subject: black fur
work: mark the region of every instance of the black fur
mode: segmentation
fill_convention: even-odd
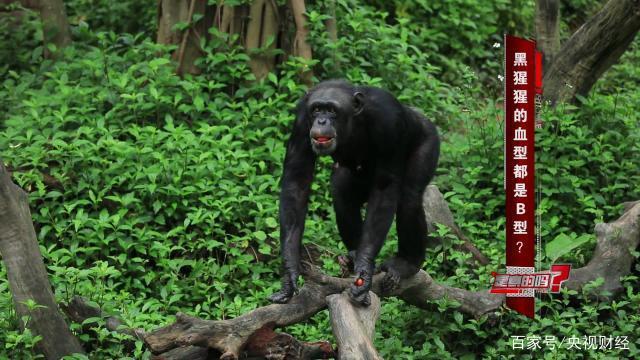
[[[422,193],[434,175],[439,155],[439,138],[435,126],[415,109],[402,105],[391,93],[379,88],[353,85],[344,81],[331,80],[318,84],[298,103],[295,122],[287,147],[281,185],[280,208],[281,248],[284,264],[282,290],[270,296],[271,301],[280,303],[287,302],[297,289],[296,282],[299,274],[300,250],[309,195],[316,159],[320,155],[330,155],[335,162],[331,182],[332,192],[338,227],[341,237],[351,254],[355,251],[353,263],[356,278],[364,278],[364,286],[353,285],[350,292],[352,299],[364,305],[369,303],[368,296],[376,258],[384,242],[395,214],[399,242],[397,256],[385,262],[381,268],[388,273],[383,282],[386,291],[391,291],[401,279],[411,276],[420,269],[425,256],[427,229],[422,206]],[[363,220],[359,212],[366,202],[366,216]]]

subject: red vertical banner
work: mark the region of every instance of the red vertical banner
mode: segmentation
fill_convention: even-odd
[[[536,85],[542,81],[536,75],[536,62],[540,60],[536,55],[536,42],[505,34],[505,92],[504,96],[505,118],[505,180],[506,202],[506,258],[507,274],[516,280],[519,275],[533,274],[535,257],[535,192],[534,171],[535,157],[534,150]],[[507,294],[506,306],[530,318],[534,318],[534,289],[527,289],[517,293]]]

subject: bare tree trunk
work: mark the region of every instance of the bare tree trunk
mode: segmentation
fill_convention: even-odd
[[[200,46],[200,37],[206,35],[208,30],[206,26],[207,21],[202,20],[194,23],[193,19],[195,14],[201,14],[203,19],[206,14],[207,4],[207,0],[191,0],[187,1],[179,0],[158,0],[158,22],[157,43],[164,44],[172,44],[179,45],[178,50],[172,54],[172,58],[178,62],[176,73],[181,74],[188,73],[195,74],[200,73],[200,69],[196,68],[195,62],[202,53]],[[182,31],[174,30],[174,26],[180,22],[184,22],[189,24],[187,28]]]
[[[18,2],[26,8],[32,9],[39,12],[41,20],[43,33],[44,55],[47,58],[54,58],[56,54],[49,49],[49,45],[54,45],[57,51],[67,46],[71,43],[71,39],[69,25],[64,4],[62,0],[4,0],[0,3],[7,5],[13,2]]]
[[[296,32],[293,49],[293,55],[301,57],[308,60],[312,60],[312,50],[307,40],[309,31],[306,22],[306,14],[305,16],[306,9],[304,0],[290,0],[290,7],[293,14],[296,26]],[[304,83],[311,86],[311,81],[313,74],[311,68],[306,68],[301,75]]]
[[[336,9],[336,5],[335,0],[330,0],[328,4],[329,10],[329,14],[330,18],[326,19],[324,22],[328,35],[330,41],[335,42],[337,41],[337,32]]]
[[[58,50],[65,47],[71,43],[71,39],[68,20],[66,14],[64,4],[62,0],[40,0],[40,13],[43,29],[43,34],[45,46],[45,57],[50,57],[53,55],[46,45],[50,44],[55,45]]]
[[[379,297],[374,293],[370,291],[371,304],[367,307],[363,307],[353,304],[346,293],[342,292],[341,294],[333,294],[326,297],[327,307],[328,307],[333,331],[338,347],[338,358],[341,360],[352,360],[366,359],[375,360],[382,359],[378,354],[373,344],[373,339],[375,336],[375,325],[380,313],[381,306]]]
[[[208,6],[206,0],[158,0],[158,25],[157,42],[163,44],[174,44],[180,46],[173,56],[178,63],[177,73],[199,73],[200,71],[194,64],[196,59],[202,54],[199,44],[200,36],[208,36],[208,30],[204,24],[213,24],[222,32],[232,35],[231,40],[237,39],[246,50],[250,58],[249,66],[258,81],[264,78],[275,68],[277,59],[275,49],[283,42],[281,19],[285,18],[282,9],[275,0],[254,0],[248,5],[229,5],[219,0],[216,5]],[[306,9],[304,0],[289,0],[289,6],[295,22],[296,29],[291,54],[308,60],[312,60],[312,51],[307,39],[309,32],[305,13]],[[303,83],[311,86],[312,72],[311,68],[304,68],[301,75]],[[334,18],[327,22],[330,38],[335,41],[337,36]],[[184,31],[173,31],[174,26],[181,22],[191,23]],[[196,24],[192,23],[194,14],[204,14],[203,19]]]
[[[560,0],[536,0],[536,13],[535,22],[537,37],[537,44],[538,50],[544,53],[544,67],[552,63],[560,47],[559,29],[560,11]]]
[[[59,359],[67,355],[84,352],[77,338],[73,335],[58,309],[47,275],[33,225],[29,208],[27,194],[12,182],[8,172],[0,159],[0,253],[5,264],[14,304],[18,315],[21,319],[25,316],[31,317],[26,325],[34,334],[42,336],[42,340],[37,344],[37,349],[48,359]],[[25,304],[30,299],[42,307],[30,310]]]
[[[245,43],[245,47],[251,58],[250,67],[257,80],[264,79],[267,75],[275,66],[275,56],[273,52],[268,50],[275,49],[279,28],[278,15],[278,7],[274,0],[256,0],[251,4],[250,11],[249,22],[247,26],[247,31]],[[258,51],[258,49],[264,49],[264,51]]]
[[[216,7],[216,11],[215,24],[218,30],[226,33],[230,33],[231,23],[232,18],[233,20],[233,7],[228,5],[221,5]]]
[[[335,0],[332,0],[328,3],[329,11],[328,16],[329,14],[330,18],[325,20],[324,23],[327,30],[329,40],[332,44],[336,44],[338,39],[338,34],[336,14],[336,5]],[[341,66],[337,55],[337,51],[332,51],[333,70],[337,72],[340,70]]]
[[[640,29],[640,0],[609,0],[602,9],[573,34],[562,47],[558,55],[550,65],[544,77],[544,96],[554,104],[560,101],[573,101],[576,95],[586,95],[600,76],[616,62],[628,47]]]

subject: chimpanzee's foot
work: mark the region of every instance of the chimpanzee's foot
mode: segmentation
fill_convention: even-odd
[[[286,303],[291,299],[293,294],[290,294],[286,292],[282,291],[278,291],[268,297],[268,300],[274,303],[277,303],[282,304]]]
[[[371,288],[372,284],[374,268],[373,263],[367,262],[363,262],[363,264],[355,264],[355,278],[348,293],[351,300],[361,306],[369,306],[371,303],[369,292]]]
[[[380,270],[386,272],[385,276],[382,280],[382,292],[385,294],[390,294],[397,288],[401,280],[411,277],[419,271],[420,268],[410,263],[406,260],[400,257],[394,257],[387,260],[380,266]]]
[[[354,272],[354,266],[356,251],[352,250],[345,255],[338,255],[337,259],[341,269],[341,277],[346,277],[350,275],[350,274]]]
[[[367,307],[371,304],[371,300],[370,296],[369,291],[367,291],[361,293],[357,295],[353,295],[350,291],[349,295],[351,299],[351,300],[360,305],[360,306]]]

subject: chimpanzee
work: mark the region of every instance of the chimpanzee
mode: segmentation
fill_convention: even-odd
[[[388,260],[379,268],[387,273],[383,281],[383,290],[391,292],[401,279],[414,275],[420,268],[425,256],[427,228],[422,205],[423,192],[433,176],[438,162],[440,142],[435,126],[415,109],[402,104],[389,92],[376,87],[356,86],[342,80],[329,80],[316,85],[298,103],[292,132],[287,143],[283,174],[281,180],[280,207],[281,251],[283,259],[282,289],[269,297],[275,303],[285,303],[293,296],[299,274],[301,244],[311,185],[317,156],[330,155],[334,161],[331,183],[331,188],[339,233],[349,252],[347,256],[338,257],[341,264],[353,266],[356,278],[350,290],[351,299],[365,306],[370,302],[369,293],[376,258],[384,242],[395,215],[399,242],[397,256]],[[366,215],[363,222],[360,210],[366,202]]]

